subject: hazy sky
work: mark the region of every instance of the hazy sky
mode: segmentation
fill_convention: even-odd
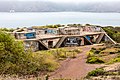
[[[120,1],[120,0],[47,0],[49,1],[62,2],[95,2],[99,1],[99,2],[103,1],[101,2],[106,1]]]
[[[107,2],[105,1],[109,2],[112,1],[117,2],[115,1],[120,1],[120,0],[0,0],[1,1],[47,1],[60,2]]]

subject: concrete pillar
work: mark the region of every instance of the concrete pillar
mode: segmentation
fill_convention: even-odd
[[[81,45],[84,45],[84,38],[82,36],[81,41]]]

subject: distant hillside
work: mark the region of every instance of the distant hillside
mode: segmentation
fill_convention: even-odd
[[[53,2],[41,1],[22,1],[24,2],[20,1],[0,1],[0,12],[9,12],[11,10],[15,10],[17,12],[50,12],[55,11],[53,12],[64,11],[78,11],[93,12],[120,12],[120,7],[119,2],[98,2],[94,3],[96,2],[92,3],[94,2],[88,3],[77,3],[79,4],[73,3],[57,3]]]

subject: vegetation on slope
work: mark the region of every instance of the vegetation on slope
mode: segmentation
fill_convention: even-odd
[[[106,33],[114,40],[119,43],[120,43],[120,27],[116,27],[108,26],[109,27],[104,27],[102,28],[106,31],[104,32],[108,32]]]
[[[101,61],[105,61],[103,62],[107,64],[105,66],[100,68],[96,68],[95,70],[89,72],[86,77],[85,80],[90,80],[88,79],[93,80],[119,80],[120,78],[120,44],[118,44],[114,45],[100,46],[99,46],[91,49],[88,53],[87,63],[90,63],[90,65],[92,60],[92,64],[101,63],[97,60],[95,62],[96,57],[98,59],[101,59]],[[91,59],[91,60],[89,59],[90,57]]]
[[[36,29],[47,28],[55,28],[64,27],[66,25],[57,24],[56,25],[52,25],[40,26],[33,26],[32,28]],[[67,24],[67,26],[74,27],[83,26],[80,24]],[[90,24],[85,24],[88,25],[90,26]]]
[[[57,68],[59,67],[59,63],[58,61],[62,59],[62,60],[68,58],[68,57],[71,58],[75,58],[77,54],[81,52],[81,50],[77,48],[75,49],[63,49],[65,48],[50,50],[46,51],[30,52],[31,51],[25,52],[24,49],[23,42],[21,41],[16,41],[13,36],[10,35],[4,32],[0,31],[0,75],[7,74],[11,74],[11,75],[15,74],[20,75],[34,75],[36,76],[40,74],[45,72],[49,72],[53,71]]]
[[[63,60],[67,58],[76,58],[77,54],[81,53],[82,52],[81,49],[77,48],[72,49],[66,48],[60,48],[51,50],[43,51],[39,51],[34,53],[45,54],[43,53],[52,54],[56,59],[57,60]]]
[[[85,80],[116,80],[120,80],[120,64],[119,63],[115,63],[117,64],[114,64],[100,68],[96,68],[96,69],[89,72],[86,77]],[[87,78],[88,79],[86,79],[86,78]]]
[[[57,68],[58,63],[55,60],[53,55],[51,54],[46,54],[48,53],[42,54],[36,54],[29,52],[25,52],[24,49],[23,43],[20,41],[15,41],[15,39],[10,35],[1,31],[0,32],[0,74],[14,74],[23,75],[38,74],[39,72],[50,71],[51,71]]]
[[[87,76],[95,76],[104,75],[105,73],[104,69],[100,68],[96,68],[96,69],[90,72],[89,72]]]
[[[95,64],[103,63],[105,62],[101,59],[97,57],[91,57],[87,59],[86,63]]]
[[[54,28],[63,27],[65,25],[55,24],[57,25],[52,25],[40,26],[33,26],[32,28],[36,29],[49,28]]]
[[[95,48],[92,48],[87,54],[87,59],[86,63],[94,64],[99,63],[109,63],[120,62],[120,56],[119,58],[120,54],[120,47],[118,46],[120,46],[118,43],[117,45],[113,45],[105,47],[106,46],[99,46]]]
[[[11,28],[11,29],[4,28],[0,28],[0,31],[12,32],[15,30]]]

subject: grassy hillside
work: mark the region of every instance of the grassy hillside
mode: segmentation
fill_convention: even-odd
[[[103,46],[99,46],[95,48],[92,48],[88,53],[87,61],[86,62],[90,64],[99,64],[104,63],[104,67],[98,68],[97,68],[94,70],[89,72],[86,77],[87,79],[84,80],[120,80],[120,44],[115,44],[117,45],[105,46],[107,45]]]
[[[67,48],[63,48],[50,50],[45,51],[31,52],[29,49],[26,53],[24,50],[23,42],[21,41],[15,41],[14,37],[4,32],[0,31],[0,75],[17,75],[22,76],[29,75],[33,75],[37,76],[41,74],[53,71],[59,67],[59,62],[60,60],[64,60],[69,57],[70,58],[75,58],[77,54],[81,52],[81,49],[77,48],[71,49]]]
[[[119,43],[120,43],[120,27],[115,27],[110,26],[106,27],[103,27],[103,28],[112,39]]]

